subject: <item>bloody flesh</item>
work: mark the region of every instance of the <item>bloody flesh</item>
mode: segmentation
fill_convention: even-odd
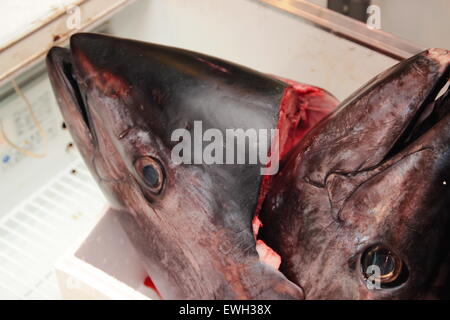
[[[278,78],[289,85],[285,90],[279,108],[279,114],[277,128],[279,131],[279,144],[280,166],[282,166],[286,157],[293,148],[313,127],[336,108],[338,101],[332,95],[320,88],[300,83],[287,79]],[[259,218],[259,213],[265,198],[270,187],[274,176],[270,175],[266,175],[262,177],[258,200],[253,220],[253,229],[254,235],[257,240],[257,250],[261,261],[278,269],[281,262],[281,257],[261,239],[257,239],[259,230],[263,225]],[[276,142],[272,142],[272,149],[273,147]]]
[[[149,288],[155,291],[158,295],[158,296],[162,297],[161,296],[152,279],[148,276],[144,279],[144,285]]]

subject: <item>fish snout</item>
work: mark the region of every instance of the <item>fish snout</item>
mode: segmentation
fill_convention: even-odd
[[[54,90],[55,96],[66,124],[77,146],[84,157],[90,157],[94,151],[93,137],[89,128],[89,124],[86,106],[83,99],[77,80],[74,74],[73,62],[70,50],[58,47],[53,47],[47,55],[46,60],[47,67],[50,81]]]

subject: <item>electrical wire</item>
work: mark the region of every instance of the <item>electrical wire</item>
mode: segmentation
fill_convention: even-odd
[[[18,96],[24,101],[26,105],[32,121],[39,133],[41,137],[43,142],[43,146],[44,150],[43,153],[37,153],[33,151],[29,150],[18,145],[11,141],[7,136],[4,130],[1,119],[0,120],[0,133],[7,145],[23,154],[28,157],[35,158],[44,158],[48,153],[48,138],[47,134],[43,128],[41,124],[34,113],[32,105],[28,99],[22,91],[17,84],[15,80],[12,80],[12,84],[15,91]]]

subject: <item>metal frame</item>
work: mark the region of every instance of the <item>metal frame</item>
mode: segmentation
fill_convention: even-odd
[[[380,30],[370,29],[366,24],[304,0],[259,0],[259,2],[266,4],[308,21],[319,27],[336,35],[352,41],[378,52],[398,60],[403,60],[425,49],[389,33]]]
[[[56,11],[40,26],[0,48],[0,86],[12,78],[18,75],[21,71],[34,65],[43,58],[50,47],[54,45],[61,45],[65,44],[70,35],[76,31],[81,31],[99,25],[117,11],[135,0],[79,0],[74,3],[79,6],[82,12],[81,28],[77,30],[69,30],[65,22],[67,18],[65,9]],[[256,0],[260,3],[268,5],[305,20],[340,37],[347,39],[398,60],[402,60],[416,54],[424,49],[398,37],[380,30],[374,30],[369,28],[363,23],[330,10],[304,0]]]
[[[50,48],[55,45],[64,45],[72,33],[94,28],[102,23],[113,14],[125,6],[133,2],[133,0],[76,0],[73,5],[79,6],[81,13],[80,29],[69,29],[66,23],[67,19],[66,8],[62,8],[53,12],[41,25],[0,47],[0,86],[26,69],[33,66],[42,59]]]

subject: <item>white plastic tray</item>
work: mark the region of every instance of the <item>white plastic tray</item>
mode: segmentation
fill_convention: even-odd
[[[68,165],[18,206],[0,218],[0,299],[57,299],[61,297],[57,284],[53,266],[58,259],[67,252],[67,248],[72,245],[79,235],[93,226],[97,222],[99,214],[106,205],[106,200],[89,174],[80,158]]]
[[[56,266],[59,284],[63,298],[70,299],[159,299],[157,293],[144,285],[147,274],[140,261],[138,255],[126,236],[113,212],[107,210],[100,218],[98,222],[74,247]]]

